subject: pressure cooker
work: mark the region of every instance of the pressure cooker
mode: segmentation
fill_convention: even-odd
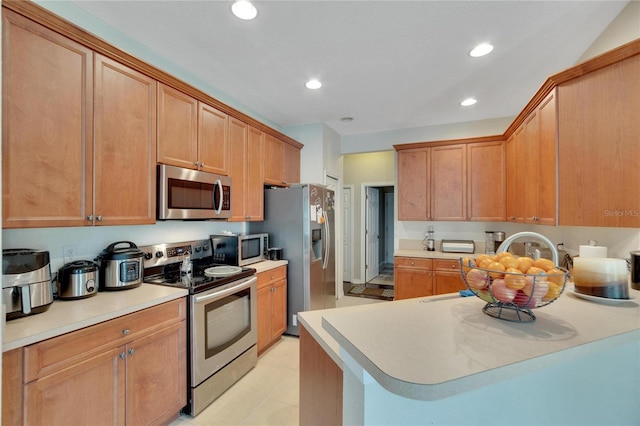
[[[143,280],[143,268],[144,254],[134,243],[127,241],[119,241],[111,244],[102,251],[97,258],[100,264],[99,279],[99,290],[121,290],[134,288],[140,286]]]
[[[80,299],[94,296],[98,291],[98,284],[99,280],[98,275],[99,270],[98,265],[91,261],[87,260],[79,260],[63,265],[59,270],[57,280],[58,299]]]

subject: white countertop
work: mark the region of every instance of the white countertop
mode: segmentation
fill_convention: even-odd
[[[467,257],[474,258],[480,255],[480,253],[447,253],[439,251],[432,251],[413,249],[399,249],[394,252],[394,257],[414,257],[421,258],[444,259],[457,259]]]
[[[85,299],[67,300],[55,300],[46,312],[12,320],[7,322],[4,329],[2,348],[3,352],[31,344],[125,315],[185,296],[189,293],[184,289],[148,284],[143,284],[137,288],[124,290],[100,292],[94,296]]]
[[[285,260],[281,260],[277,261],[265,260],[267,261],[263,261],[253,264],[247,265],[247,267],[256,269],[257,273],[264,272],[264,271],[287,265],[289,261]]]
[[[533,311],[538,319],[532,323],[516,323],[492,318],[481,311],[485,303],[476,297],[430,297],[320,311],[300,314],[303,322],[317,340],[327,335],[336,342],[328,341],[321,345],[334,351],[336,344],[340,346],[387,390],[408,398],[423,400],[436,400],[469,390],[495,383],[589,353],[601,347],[640,339],[640,291],[630,290],[636,301],[610,305],[599,304],[580,299],[568,290],[552,304]],[[322,330],[318,330],[318,317],[321,317]]]

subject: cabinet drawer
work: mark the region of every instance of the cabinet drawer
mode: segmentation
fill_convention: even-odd
[[[433,270],[439,270],[448,271],[453,270],[458,271],[460,268],[460,264],[458,259],[434,259]]]
[[[432,259],[422,258],[399,257],[395,257],[395,267],[404,267],[417,268],[432,269]]]
[[[270,270],[264,271],[259,273],[257,277],[258,279],[257,288],[261,288],[268,285],[281,280],[286,279],[286,266],[282,266]]]
[[[145,334],[186,319],[186,297],[155,306],[79,330],[56,337],[25,347],[25,383],[50,374],[61,369],[71,366],[88,358],[98,351],[103,351],[107,348],[123,345]]]

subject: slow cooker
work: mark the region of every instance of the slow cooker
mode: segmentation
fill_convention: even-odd
[[[100,263],[99,286],[99,290],[121,290],[133,288],[140,286],[143,280],[143,270],[144,254],[134,243],[127,241],[120,241],[111,244],[104,250],[100,254],[97,259]],[[117,247],[125,243],[127,247]]]
[[[86,260],[79,260],[66,264],[59,269],[57,280],[58,299],[80,299],[94,296],[98,291],[98,265],[92,261]]]

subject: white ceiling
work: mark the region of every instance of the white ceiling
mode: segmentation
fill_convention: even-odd
[[[231,1],[73,1],[76,5],[130,37],[247,108],[283,127],[322,122],[344,135],[516,116],[549,76],[572,66],[629,1],[405,1],[257,1],[258,15],[254,21],[241,21],[230,14]],[[482,58],[470,58],[467,51],[485,40],[495,45],[494,53]],[[307,90],[303,84],[310,78],[319,78],[324,86],[318,91]],[[463,108],[458,103],[469,96],[479,99],[475,106]],[[340,122],[342,116],[354,117],[352,122]]]

